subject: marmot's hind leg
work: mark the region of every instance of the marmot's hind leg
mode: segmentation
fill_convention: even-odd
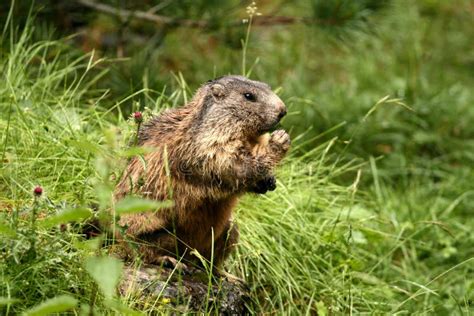
[[[225,260],[230,254],[236,246],[239,238],[239,233],[237,224],[230,220],[227,224],[225,229],[221,235],[214,243],[214,267],[220,268]]]
[[[168,257],[179,258],[179,254],[176,253],[176,246],[177,240],[175,236],[171,234],[164,230],[160,230],[152,233],[142,234],[134,238],[133,242],[135,245],[136,252],[136,256],[139,256],[145,263],[154,264],[160,265],[169,261],[170,260],[166,260]]]

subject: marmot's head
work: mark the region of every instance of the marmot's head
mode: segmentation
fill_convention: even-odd
[[[284,103],[271,89],[266,83],[251,80],[242,76],[225,76],[207,82],[198,91],[196,95],[200,98],[201,102],[196,102],[202,106],[197,113],[197,119],[193,127],[198,130],[207,129],[217,129],[229,132],[242,133],[247,136],[252,137],[258,136],[272,129],[281,119],[285,115],[287,111]]]

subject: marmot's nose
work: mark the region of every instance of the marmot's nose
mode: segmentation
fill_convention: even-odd
[[[287,113],[287,111],[285,107],[283,107],[278,115],[278,118],[279,120],[283,118]]]
[[[280,100],[279,101],[276,105],[276,108],[278,112],[278,120],[279,120],[284,117],[287,113],[287,110],[285,104]]]

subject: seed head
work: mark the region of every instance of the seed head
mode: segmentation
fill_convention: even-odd
[[[139,124],[143,122],[143,117],[141,112],[138,111],[134,113],[133,116],[136,123]]]

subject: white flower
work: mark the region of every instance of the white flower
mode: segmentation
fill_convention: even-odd
[[[247,5],[246,11],[249,16],[252,17],[255,15],[257,15],[258,16],[262,14],[258,12],[257,11],[258,8],[255,1],[253,1],[248,7]]]

